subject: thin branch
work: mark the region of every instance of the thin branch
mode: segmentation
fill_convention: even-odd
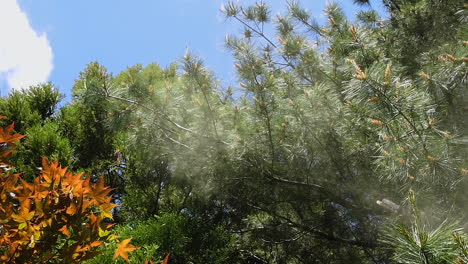
[[[251,26],[247,23],[242,20],[236,15],[237,16],[233,16],[234,18],[248,28],[261,37],[277,50],[283,59],[292,69],[296,70],[296,66],[293,64],[291,62],[286,56],[282,54],[278,46],[273,42],[265,35]],[[322,69],[318,68],[316,69],[325,76],[336,85],[340,87],[340,83],[338,82],[324,71]],[[301,75],[302,79],[303,78],[310,83],[315,83],[310,78],[304,75]]]
[[[364,241],[360,241],[356,240],[343,238],[331,235],[323,231],[316,229],[316,227],[312,227],[305,225],[297,223],[286,217],[277,214],[267,209],[251,204],[247,202],[247,205],[252,208],[265,212],[271,215],[286,221],[293,226],[300,229],[308,232],[309,233],[330,241],[334,241],[342,243],[361,247],[366,248],[371,248],[376,247],[381,245],[373,243]]]

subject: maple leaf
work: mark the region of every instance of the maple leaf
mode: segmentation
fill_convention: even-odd
[[[96,200],[97,203],[109,203],[111,199],[111,197],[108,197],[109,192],[110,194],[111,189],[107,187],[105,187],[104,183],[104,179],[105,178],[101,177],[100,178],[96,185],[91,190],[91,195],[94,200]]]
[[[137,247],[129,244],[132,239],[131,238],[121,241],[118,245],[118,247],[116,251],[115,252],[113,259],[115,259],[119,257],[119,256],[126,260],[128,263],[128,256],[127,252],[130,252],[135,250],[139,248]]]
[[[6,172],[8,168],[0,168],[0,240],[0,263],[36,263],[37,258],[55,260],[62,259],[73,260],[74,264],[98,254],[97,247],[103,246],[102,240],[106,239],[110,241],[118,238],[110,233],[111,224],[102,229],[101,224],[103,217],[112,217],[111,211],[116,205],[111,203],[110,189],[104,186],[104,182],[102,178],[96,184],[92,184],[89,177],[83,179],[82,174],[74,174],[59,165],[57,161],[49,162],[45,157],[42,162],[41,174],[32,182],[28,182],[21,178],[21,174],[13,174]],[[4,147],[0,152],[0,165],[11,166],[6,160],[17,150],[14,143],[25,136],[15,133],[13,124],[5,128],[0,128],[0,142]],[[77,243],[64,246],[58,254],[51,252],[57,248],[53,246],[49,249],[40,248],[36,243],[45,237],[50,236],[44,230],[52,231],[54,236],[61,233]],[[120,256],[128,261],[128,253],[138,248],[129,244],[130,239],[121,242],[116,257]],[[34,257],[27,260],[18,262],[17,257],[23,254]],[[87,232],[71,232],[78,226]],[[99,210],[96,216],[96,206]],[[83,218],[90,221],[82,221]]]
[[[26,192],[25,195],[28,196],[29,196],[30,193],[34,192],[35,188],[35,185],[30,183],[29,183],[21,178],[20,179],[20,180],[22,184],[22,191]]]
[[[83,174],[84,173],[74,174],[67,172],[65,176],[64,183],[62,183],[64,186],[63,191],[70,194],[70,199],[73,199],[74,196],[78,196],[78,197],[82,196],[84,191],[83,188],[83,181],[81,178]]]
[[[81,200],[81,213],[85,213],[88,207],[91,207],[89,206],[93,205],[94,201],[92,200],[84,199],[84,197],[82,197]]]
[[[96,216],[94,213],[90,213],[92,214],[89,216],[90,222],[89,220],[89,225],[92,229],[93,230],[99,230],[101,221],[102,220],[100,216]]]
[[[112,211],[111,210],[118,205],[110,203],[103,203],[105,204],[101,204],[99,207],[101,210],[101,216],[104,218],[109,218],[113,219]]]
[[[104,230],[99,227],[99,232],[98,230],[99,237],[104,237],[108,236],[111,232],[110,230]]]
[[[26,206],[22,206],[18,213],[19,214],[12,214],[12,216],[13,220],[21,224],[31,220],[32,219],[34,215],[34,211],[30,211],[30,209]]]
[[[0,128],[0,143],[10,143],[18,141],[23,138],[25,137],[25,135],[17,134],[14,133],[14,123],[11,124],[5,128],[6,129]]]
[[[58,161],[51,162],[49,166],[48,160],[44,157],[43,157],[42,161],[42,165],[43,169],[41,171],[41,175],[44,180],[44,185],[48,187],[50,186],[52,187],[56,187],[62,182],[62,178],[63,178],[67,170],[66,168],[62,168],[58,163]]]

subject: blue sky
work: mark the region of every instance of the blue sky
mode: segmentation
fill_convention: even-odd
[[[241,26],[233,21],[226,21],[219,10],[224,0],[106,0],[85,0],[75,1],[53,0],[0,0],[1,5],[8,3],[12,6],[16,4],[21,15],[12,17],[14,12],[7,13],[13,18],[0,20],[0,41],[12,39],[9,47],[3,47],[0,43],[0,62],[9,53],[9,59],[7,65],[0,64],[0,87],[1,95],[5,95],[11,86],[29,85],[35,82],[51,81],[69,98],[74,81],[89,62],[96,61],[107,67],[110,72],[117,73],[137,63],[145,65],[155,61],[164,67],[183,56],[187,48],[202,58],[206,64],[224,84],[234,84],[236,80],[232,57],[224,47],[224,38],[227,33],[241,33]],[[320,22],[326,0],[302,0],[302,5],[314,14]],[[273,14],[284,11],[286,4],[285,0],[263,1],[270,6]],[[353,17],[358,9],[350,0],[339,0],[349,18]],[[24,24],[24,16],[29,24],[30,30]],[[10,28],[17,24],[22,24],[22,28]],[[238,1],[247,4],[255,1]],[[23,23],[14,23],[21,18]],[[27,43],[22,45],[15,44],[18,42]]]

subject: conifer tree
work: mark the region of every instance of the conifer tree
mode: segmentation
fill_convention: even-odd
[[[240,99],[233,99],[231,87],[222,91],[199,59],[187,53],[181,63],[182,74],[173,76],[173,80],[153,83],[144,78],[146,69],[139,67],[131,68],[113,84],[113,92],[103,95],[118,110],[108,121],[112,124],[127,124],[128,146],[153,146],[154,152],[143,157],[159,157],[147,164],[154,174],[165,175],[157,190],[165,193],[151,197],[161,206],[219,219],[232,232],[237,234],[241,242],[239,249],[245,261],[260,263],[344,263],[383,262],[392,257],[392,248],[385,247],[386,226],[398,222],[409,223],[423,217],[433,227],[440,223],[445,234],[455,231],[439,215],[447,215],[454,219],[465,219],[465,202],[462,194],[466,187],[465,123],[466,109],[466,60],[465,56],[466,12],[461,2],[454,1],[444,9],[440,7],[444,1],[420,1],[407,2],[388,1],[390,19],[384,20],[374,10],[358,13],[356,22],[349,22],[338,4],[330,4],[325,11],[328,22],[320,26],[297,2],[289,2],[287,14],[272,17],[267,4],[260,2],[246,8],[229,1],[223,8],[224,15],[239,22],[245,29],[243,36],[227,36],[226,46],[233,54],[240,84],[234,93],[243,93]],[[409,192],[418,196],[418,211],[426,216],[410,216]],[[443,235],[437,237],[434,243],[464,244]],[[400,253],[411,248],[393,244],[396,260],[403,261]],[[460,256],[454,251],[448,254],[436,249],[434,259]],[[200,202],[212,208],[202,214]],[[269,34],[265,28],[276,26],[275,34]],[[132,157],[123,152],[130,165]],[[156,159],[163,167],[155,166]],[[409,48],[416,44],[421,49]],[[144,163],[137,163],[140,170]]]
[[[393,263],[467,263],[466,233],[460,228],[466,227],[468,201],[466,195],[468,168],[467,152],[468,124],[467,64],[466,51],[468,13],[462,0],[384,0],[389,18],[380,17],[374,10],[359,12],[354,21],[348,19],[338,4],[330,3],[324,11],[327,21],[321,25],[295,1],[288,2],[286,13],[275,16],[264,1],[244,7],[234,2],[227,2],[221,11],[245,29],[243,35],[226,37],[226,47],[233,55],[239,83],[238,87],[222,87],[200,59],[189,52],[177,63],[163,69],[156,64],[134,66],[114,76],[98,63],[90,63],[74,85],[74,101],[60,110],[59,115],[52,114],[59,96],[49,85],[33,89],[26,95],[36,99],[22,101],[20,92],[0,101],[0,110],[17,119],[19,131],[28,131],[31,137],[24,140],[24,147],[58,159],[65,163],[92,171],[93,175],[103,174],[122,198],[122,220],[157,230],[164,221],[178,232],[174,244],[162,242],[164,249],[177,248],[173,261],[208,261],[211,255],[216,263]],[[355,1],[366,5],[370,1]]]

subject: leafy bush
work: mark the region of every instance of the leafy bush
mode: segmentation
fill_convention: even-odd
[[[110,189],[104,186],[102,177],[97,183],[93,183],[89,177],[83,178],[81,174],[73,174],[55,162],[50,163],[44,158],[40,169],[41,173],[32,183],[25,181],[20,175],[8,172],[10,164],[6,161],[14,152],[16,148],[15,143],[25,136],[14,133],[14,125],[12,124],[4,129],[0,129],[0,142],[2,146],[0,153],[0,205],[0,261],[7,263],[78,263],[95,256],[97,247],[103,245],[102,241],[111,238],[109,229],[112,225],[103,219],[112,217],[111,210],[116,206],[110,202],[111,198],[108,196]]]
[[[235,263],[236,256],[234,250],[230,247],[234,241],[234,237],[220,227],[210,230],[208,225],[204,225],[200,219],[195,219],[183,214],[167,213],[163,213],[161,216],[153,217],[147,220],[130,223],[115,228],[115,234],[123,238],[133,237],[132,242],[140,248],[133,253],[129,259],[130,263],[142,263],[149,259],[160,260],[170,252],[171,256],[170,263]],[[115,241],[105,242],[106,246],[100,255],[85,263],[92,264],[100,264],[125,263],[121,259],[115,262],[111,259],[117,246]]]

